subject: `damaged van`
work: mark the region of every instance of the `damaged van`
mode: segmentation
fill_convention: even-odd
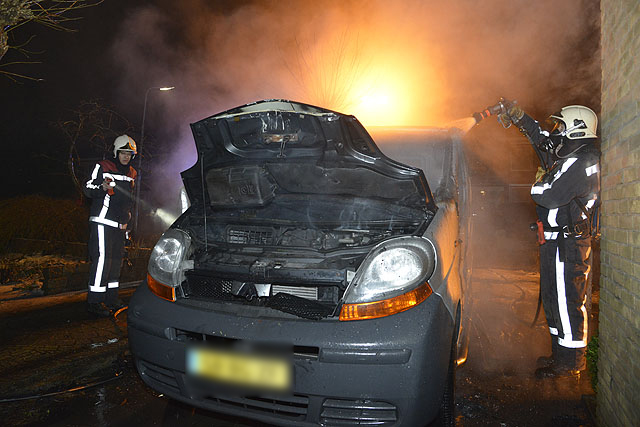
[[[181,176],[191,205],[156,243],[150,258],[146,283],[138,288],[130,302],[128,316],[129,341],[138,372],[148,386],[170,398],[202,408],[277,425],[424,425],[434,421],[453,426],[455,367],[467,357],[466,315],[470,266],[466,251],[469,234],[469,189],[460,138],[455,132],[439,129],[376,129],[376,142],[354,116],[287,100],[269,100],[246,105],[208,117],[191,125],[198,154],[197,162]]]

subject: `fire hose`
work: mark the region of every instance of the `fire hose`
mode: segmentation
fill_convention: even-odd
[[[505,129],[510,127],[512,123],[509,113],[510,110],[517,105],[517,100],[507,100],[502,96],[499,101],[494,105],[486,107],[483,111],[474,113],[472,115],[478,125],[483,120],[491,116],[496,115],[498,120]],[[549,163],[545,158],[541,150],[525,133],[539,159],[543,171],[547,171],[549,168]]]
[[[483,120],[493,115],[497,115],[498,120],[505,129],[510,127],[512,123],[509,112],[518,102],[514,100],[510,101],[503,97],[494,105],[486,107],[483,111],[474,113],[473,117],[478,125]],[[541,150],[521,128],[520,130],[528,138],[540,162],[542,172],[545,173],[549,170],[549,165],[544,156]],[[531,231],[536,231],[538,244],[541,245],[545,243],[543,226],[542,221],[538,220],[530,225]],[[538,320],[542,304],[542,300],[541,287],[539,286],[538,300],[537,305],[536,312],[530,327],[534,327]]]

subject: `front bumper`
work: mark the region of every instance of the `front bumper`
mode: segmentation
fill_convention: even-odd
[[[206,409],[280,425],[356,425],[363,422],[379,425],[421,425],[435,417],[439,409],[448,366],[454,323],[440,298],[434,294],[421,304],[407,311],[379,319],[346,322],[330,319],[314,321],[299,318],[261,308],[223,304],[196,307],[166,301],[154,296],[144,284],[135,293],[130,303],[128,317],[129,341],[141,377],[150,387],[175,399]],[[294,385],[292,394],[278,395],[243,396],[213,391],[203,394],[185,373],[187,343],[176,339],[176,331],[185,331],[247,342],[294,345]]]

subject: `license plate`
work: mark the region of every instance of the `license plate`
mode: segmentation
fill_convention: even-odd
[[[274,356],[215,349],[194,347],[187,350],[186,367],[187,373],[225,384],[250,388],[285,391],[291,388],[293,375],[291,362],[285,358]]]

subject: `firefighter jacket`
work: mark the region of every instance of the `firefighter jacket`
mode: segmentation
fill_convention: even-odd
[[[85,195],[92,200],[89,220],[93,222],[116,228],[126,229],[126,225],[130,218],[130,213],[133,203],[133,190],[137,172],[131,165],[122,165],[111,160],[102,160],[95,164],[89,179],[86,183],[84,190]],[[103,191],[102,184],[106,179],[116,184],[107,191]]]
[[[536,205],[537,213],[544,226],[546,240],[554,240],[558,238],[559,232],[564,233],[559,237],[588,237],[599,200],[600,183],[599,178],[599,153],[593,138],[571,140],[565,139],[564,145],[553,152],[555,161],[548,172],[532,185],[531,195]],[[541,147],[549,136],[547,132],[542,130],[536,121],[525,114],[518,124],[522,130],[537,147]]]

